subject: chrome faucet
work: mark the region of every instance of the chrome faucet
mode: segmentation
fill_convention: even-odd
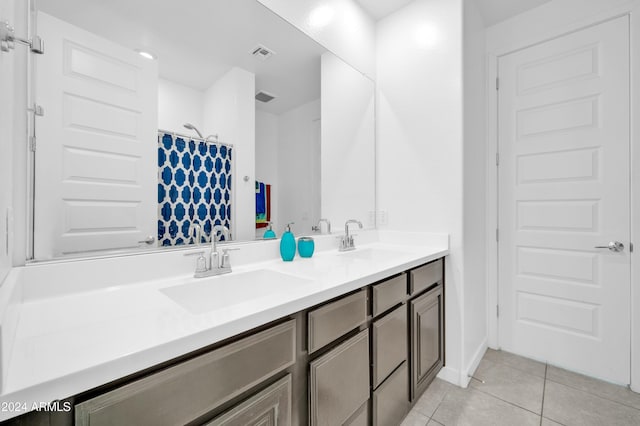
[[[194,223],[190,225],[189,230],[189,235],[190,237],[194,237],[194,244],[197,245],[201,245],[202,228],[200,224],[198,223]]]
[[[327,219],[323,219],[321,218],[316,226],[313,226],[312,229],[313,231],[317,231],[321,233],[322,233],[322,229],[321,225],[323,222],[327,224],[327,233],[330,234],[331,234],[331,224],[329,220]]]
[[[210,235],[211,239],[211,245],[208,266],[204,257],[204,251],[186,254],[187,255],[199,255],[196,264],[196,270],[194,274],[194,278],[199,278],[219,275],[232,272],[228,251],[239,250],[238,248],[228,248],[223,250],[223,254],[221,260],[217,248],[217,243],[219,240],[219,234],[222,234],[227,241],[229,238],[229,229],[225,226],[217,225],[212,228]],[[198,241],[200,238],[201,226],[198,224],[191,225],[198,236]]]
[[[220,225],[214,225],[210,233],[211,243],[209,271],[221,271],[221,264],[217,248],[217,243],[219,240],[219,234],[225,237],[226,242],[229,238],[229,230],[226,226]],[[220,273],[226,273],[224,272],[219,272],[217,273],[213,273],[210,275],[216,275]],[[231,272],[230,268],[227,272]]]
[[[349,234],[349,224],[357,224],[361,230],[364,227],[360,221],[354,219],[350,219],[345,222],[345,234],[341,239],[339,247],[339,251],[347,251],[354,250],[355,248],[353,236]]]

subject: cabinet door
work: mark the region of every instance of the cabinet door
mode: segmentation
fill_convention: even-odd
[[[311,426],[322,425],[331,426],[342,425],[350,419],[369,398],[369,331],[366,329],[310,363],[309,384],[310,412],[309,416]]]
[[[439,286],[410,302],[411,316],[411,397],[412,401],[421,395],[443,365],[443,321],[442,286]]]
[[[291,426],[291,400],[292,394],[291,375],[287,375],[282,379],[246,400],[212,421],[205,426]]]

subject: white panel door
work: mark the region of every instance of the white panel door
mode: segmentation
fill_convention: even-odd
[[[628,383],[630,376],[630,272],[629,239],[630,233],[629,32],[628,17],[622,17],[499,58],[499,234],[499,342],[503,349],[618,383]],[[594,247],[607,245],[611,240],[624,243],[624,250],[617,252]]]
[[[157,234],[157,94],[158,76],[157,63],[143,58],[131,49],[118,45],[41,12],[38,17],[39,33],[47,41],[46,54],[37,57],[36,92],[38,103],[44,107],[45,115],[37,118],[36,182],[35,197],[35,257],[39,259],[79,252],[128,248],[143,245],[140,241]]]

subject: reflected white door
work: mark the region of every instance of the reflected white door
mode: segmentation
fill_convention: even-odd
[[[38,17],[38,31],[46,42],[46,54],[37,56],[36,89],[37,103],[44,107],[45,115],[37,118],[36,182],[35,197],[35,256],[39,259],[78,252],[128,248],[146,244],[138,242],[157,235],[157,63],[143,58],[132,50],[118,45],[41,12]]]
[[[618,383],[628,383],[630,376],[630,271],[629,238],[630,234],[629,31],[628,17],[622,17],[499,58],[499,232],[499,342],[503,349]],[[593,247],[606,245],[612,241],[621,241],[625,247],[619,252]]]

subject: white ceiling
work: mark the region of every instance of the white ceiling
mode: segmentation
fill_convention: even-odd
[[[39,9],[72,24],[109,39],[128,48],[149,50],[157,55],[161,77],[199,90],[206,89],[234,65],[256,73],[256,91],[263,90],[276,95],[276,99],[268,103],[255,102],[259,109],[278,114],[320,97],[320,55],[327,50],[254,0],[188,0],[190,2],[146,0],[38,0]],[[249,54],[260,43],[277,53],[264,62]]]
[[[552,0],[470,0],[475,1],[487,27],[539,6]],[[400,9],[414,0],[356,0],[376,21],[385,17]]]
[[[415,0],[356,0],[371,17],[376,21],[383,18],[400,9]]]

